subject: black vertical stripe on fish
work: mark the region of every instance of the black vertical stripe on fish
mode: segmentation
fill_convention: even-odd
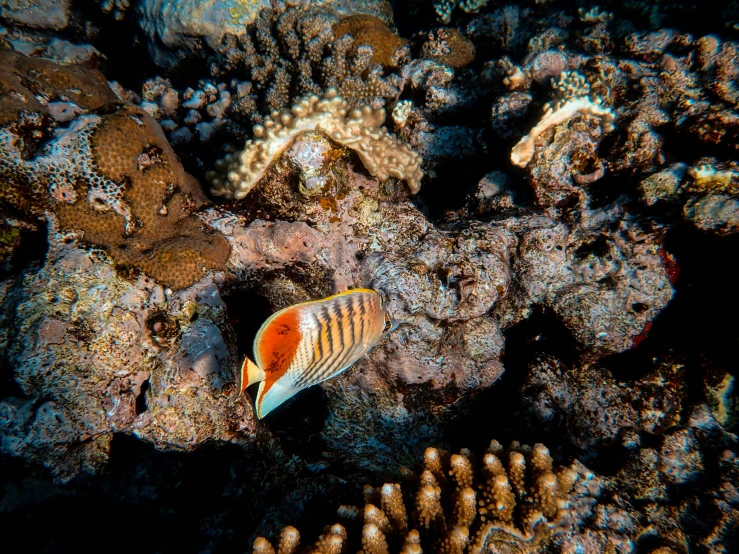
[[[311,315],[315,323],[315,327],[318,331],[317,334],[318,340],[314,341],[317,345],[318,349],[318,357],[316,361],[318,364],[322,359],[323,361],[324,353],[321,336],[322,336],[323,327],[319,319],[315,313],[311,312],[310,316]]]
[[[335,349],[333,340],[331,316],[326,306],[320,306],[318,313],[323,322],[318,326],[320,330],[317,341],[321,351],[319,358],[314,366],[306,369],[298,379],[297,384],[301,386],[313,381],[317,374],[323,373],[323,369],[327,367],[329,360],[335,357],[338,353]],[[322,347],[322,339],[324,329],[326,333],[328,352],[327,356],[324,356],[324,351]],[[318,316],[315,320],[318,321]]]
[[[330,333],[332,344],[336,344],[333,338],[334,331],[338,336],[339,348],[334,348],[332,354],[320,367],[315,369],[311,376],[319,380],[323,380],[327,375],[331,375],[335,370],[337,362],[345,356],[346,352],[343,334],[343,316],[340,309],[341,299],[334,304],[324,308],[324,315],[333,316],[333,320],[329,322]]]
[[[344,354],[337,363],[336,369],[338,370],[344,367],[348,359],[354,356],[357,350],[357,346],[359,343],[355,334],[355,326],[354,319],[355,315],[353,307],[353,300],[350,296],[345,299],[344,307],[347,313],[347,317],[349,325],[342,326],[342,331],[347,330],[351,338],[349,346],[346,349]]]
[[[363,301],[360,301],[360,319],[359,317],[360,324],[360,328],[359,337],[360,343],[364,344],[365,334],[365,319],[364,315],[365,313]]]
[[[352,345],[356,345],[358,342],[355,331],[355,324],[354,319],[355,315],[354,306],[354,301],[353,296],[346,296],[347,304],[348,320],[351,330],[352,341]]]
[[[344,368],[347,364],[348,360],[355,356],[357,343],[352,335],[352,342],[350,346],[343,351],[342,355],[338,357],[336,361],[332,364],[330,368],[327,368],[326,375],[332,375]]]

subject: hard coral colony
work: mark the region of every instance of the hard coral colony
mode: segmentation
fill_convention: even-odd
[[[551,1],[223,0],[108,0],[93,2],[7,0],[0,2],[0,462],[4,478],[0,510],[31,552],[78,551],[80,542],[48,517],[74,509],[95,544],[108,544],[112,518],[133,508],[153,527],[189,528],[138,546],[159,551],[367,554],[557,553],[668,554],[735,552],[739,530],[736,373],[737,303],[732,280],[739,219],[739,6],[732,0],[702,5],[703,19],[688,2],[615,0],[595,5]],[[492,435],[530,441],[526,444],[481,443]]]

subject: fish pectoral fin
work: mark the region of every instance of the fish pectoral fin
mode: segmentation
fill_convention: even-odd
[[[273,410],[299,392],[305,387],[296,388],[287,383],[274,382],[265,392],[265,382],[261,382],[255,403],[257,416],[260,420]]]
[[[241,390],[242,394],[247,387],[259,382],[263,382],[266,378],[265,372],[258,367],[253,361],[246,357],[241,368]]]

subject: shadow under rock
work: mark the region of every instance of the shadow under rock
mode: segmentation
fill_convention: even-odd
[[[244,551],[249,538],[259,523],[267,505],[275,504],[283,495],[285,477],[270,472],[269,457],[247,456],[243,448],[232,445],[206,445],[191,453],[162,452],[131,436],[118,434],[113,438],[108,466],[102,474],[94,476],[84,475],[57,489],[57,494],[25,503],[17,502],[14,510],[0,514],[0,525],[5,529],[13,529],[15,537],[22,537],[24,552],[60,553],[65,552],[153,552]],[[30,477],[35,487],[50,486],[47,474],[25,467],[21,474],[10,478],[17,483],[22,482],[19,477]],[[2,460],[0,468],[10,467],[14,460]]]
[[[574,363],[579,357],[576,341],[550,310],[537,310],[527,319],[505,331],[505,349],[502,359],[506,372],[487,390],[483,392],[472,402],[466,415],[461,417],[452,428],[448,429],[448,441],[456,452],[464,446],[478,453],[484,452],[493,438],[505,446],[514,440],[533,445],[540,442],[551,448],[558,444],[566,446],[567,440],[557,436],[558,430],[544,428],[524,417],[521,409],[522,399],[521,390],[529,371],[529,365],[545,352],[555,356],[567,363]]]
[[[666,236],[665,249],[673,255],[679,267],[679,275],[674,285],[675,293],[673,299],[654,321],[645,340],[635,348],[603,359],[602,364],[613,373],[616,378],[627,380],[640,378],[654,367],[653,358],[661,355],[672,354],[687,366],[688,394],[686,405],[705,400],[703,393],[703,382],[709,370],[715,368],[731,371],[735,366],[736,352],[739,348],[739,296],[736,292],[736,259],[731,253],[739,252],[739,236],[720,237],[700,231],[688,224],[681,223],[674,226]]]

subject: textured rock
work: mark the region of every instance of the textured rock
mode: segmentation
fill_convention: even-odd
[[[81,472],[99,472],[107,462],[112,432],[131,433],[150,441],[162,449],[192,450],[208,439],[248,443],[254,432],[252,408],[236,395],[234,350],[223,341],[231,330],[224,324],[225,309],[212,279],[176,295],[143,277],[131,282],[117,277],[111,263],[98,254],[81,249],[72,235],[64,235],[52,226],[50,237],[51,246],[44,266],[10,291],[5,291],[2,307],[8,325],[14,328],[12,343],[6,345],[5,363],[14,368],[14,377],[23,396],[4,399],[0,405],[3,452],[48,466],[55,478],[64,482]]]

